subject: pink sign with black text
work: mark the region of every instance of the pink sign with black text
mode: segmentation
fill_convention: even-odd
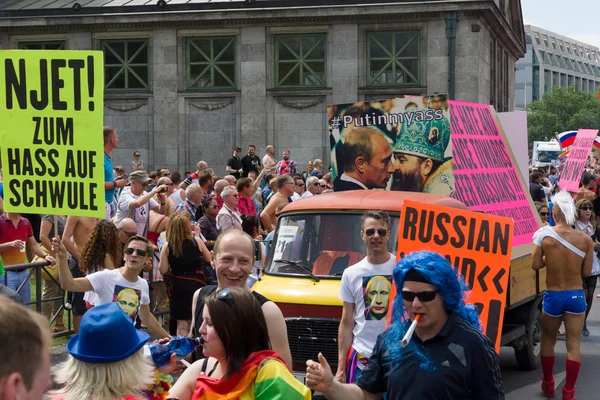
[[[451,139],[454,162],[453,168],[456,190],[455,197],[474,211],[481,211],[494,215],[511,218],[514,222],[513,246],[518,246],[524,244],[531,243],[533,234],[540,228],[524,184],[509,151],[500,127],[497,122],[495,111],[488,105],[455,101],[450,101]]]
[[[579,129],[572,146],[560,177],[559,186],[561,190],[567,190],[571,192],[577,192],[587,160],[591,148],[598,133],[598,130],[588,129]]]

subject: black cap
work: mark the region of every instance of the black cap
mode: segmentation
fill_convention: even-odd
[[[242,149],[240,147],[236,147],[238,148],[235,148],[236,153],[237,152],[241,152]]]
[[[431,284],[422,274],[415,269],[414,268],[409,270],[406,274],[404,278],[404,282],[410,281]]]

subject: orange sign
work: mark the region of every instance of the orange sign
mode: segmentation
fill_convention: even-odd
[[[445,257],[464,279],[470,291],[467,302],[476,305],[485,333],[499,352],[511,257],[513,230],[513,221],[508,218],[489,215],[482,213],[408,201],[404,201],[402,209],[398,235],[398,249],[397,260],[415,251],[433,251]],[[391,295],[395,296],[395,284]]]

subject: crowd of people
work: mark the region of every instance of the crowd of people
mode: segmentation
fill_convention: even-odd
[[[313,389],[332,399],[375,399],[385,393],[386,398],[504,399],[497,351],[483,332],[475,307],[466,302],[466,285],[448,261],[440,255],[426,251],[409,254],[397,263],[388,249],[391,217],[384,211],[373,210],[363,213],[360,233],[366,249],[366,257],[343,272],[339,298],[344,302],[338,334],[338,370],[334,373],[323,356],[307,361],[305,385],[294,377],[286,323],[279,306],[251,288],[261,276],[280,212],[289,203],[331,191],[333,182],[321,159],[311,161],[302,173],[286,148],[278,162],[272,145],[261,160],[252,144],[244,157],[236,147],[221,178],[205,161],[198,162],[196,171],[183,174],[163,168],[151,173],[137,151],[128,169],[113,165],[110,156],[119,143],[116,129],[105,126],[105,218],[46,215],[36,218],[9,212],[0,217],[0,255],[5,266],[20,266],[6,271],[7,287],[0,285],[0,291],[16,301],[0,301],[0,337],[12,346],[0,346],[0,399],[41,399],[50,388],[49,330],[64,331],[62,305],[72,309],[75,334],[66,345],[70,357],[55,370],[53,400],[96,399],[309,399]],[[568,355],[563,398],[572,399],[580,366],[580,335],[589,335],[586,324],[600,267],[595,251],[598,199],[595,175],[585,173],[580,190],[572,196],[557,189],[561,170],[553,167],[531,170],[530,191],[544,225],[534,236],[533,269],[547,268],[547,289],[544,295],[542,349],[543,393],[554,396],[554,345],[564,322]],[[174,353],[166,365],[155,365],[146,352],[150,335],[166,344],[174,336],[198,338],[200,343],[184,361],[177,361]],[[19,304],[31,302],[31,289],[25,264],[36,259],[48,262],[44,276],[44,318]],[[414,336],[405,348],[399,343],[417,318]],[[391,308],[388,304],[393,285],[398,293]],[[161,312],[170,314],[167,323]]]
[[[534,249],[532,257],[534,271],[545,267],[547,271],[546,286],[543,302],[541,360],[543,372],[542,391],[547,397],[554,397],[555,388],[553,374],[554,358],[554,347],[559,336],[565,337],[567,351],[566,370],[566,380],[562,390],[562,399],[575,399],[575,386],[581,365],[580,360],[580,346],[581,338],[590,336],[587,320],[593,304],[595,291],[600,270],[600,230],[597,229],[600,223],[600,185],[598,181],[600,170],[597,164],[594,168],[589,160],[583,172],[578,192],[570,193],[559,189],[561,171],[564,164],[530,169],[529,190],[543,225],[534,236]]]

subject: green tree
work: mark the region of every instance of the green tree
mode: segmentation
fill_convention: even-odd
[[[535,141],[539,141],[550,140],[555,134],[569,130],[587,129],[600,129],[600,100],[597,94],[574,90],[576,89],[572,86],[567,88],[554,88],[550,91],[544,94],[543,98],[539,101],[535,101],[527,106],[528,132],[528,138],[530,142]]]

